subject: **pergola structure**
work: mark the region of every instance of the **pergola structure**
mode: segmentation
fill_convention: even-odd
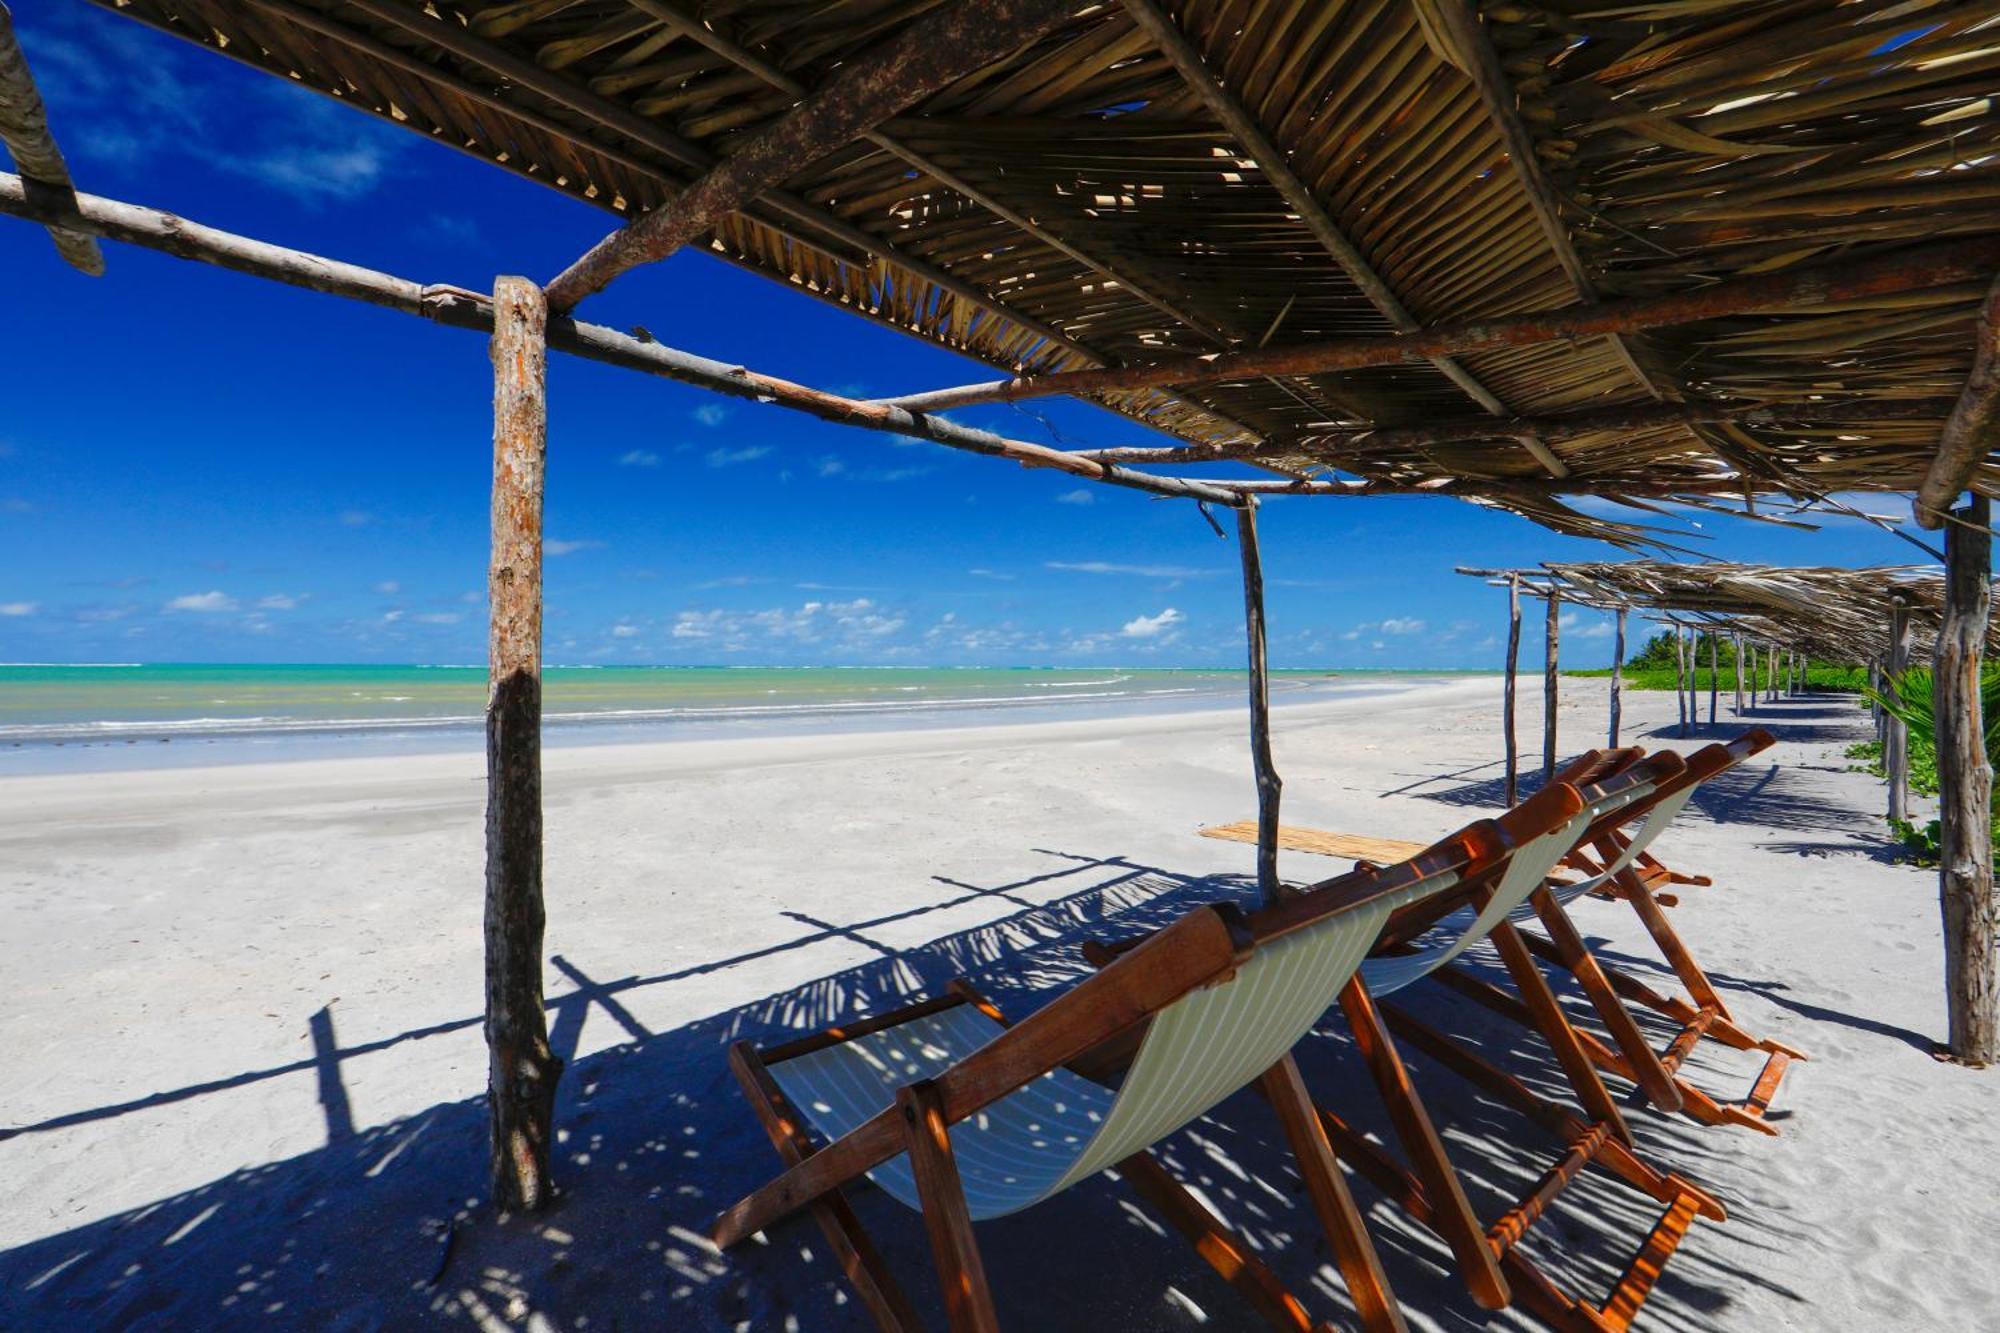
[[[1244,564],[1264,889],[1274,890],[1278,784],[1268,756],[1255,507],[1260,496],[1438,495],[1506,508],[1566,533],[1639,545],[1643,532],[1564,503],[1574,495],[1747,511],[1771,496],[1810,507],[1845,489],[1915,492],[1917,521],[1950,528],[1945,630],[1975,674],[1988,609],[1987,496],[1999,489],[2000,386],[1991,364],[2000,312],[2000,232],[1991,209],[2000,127],[1987,102],[2000,4],[1877,7],[1813,0],[1596,7],[1433,0],[827,0],[98,0],[103,6],[605,209],[616,223],[605,239],[548,281],[500,276],[489,293],[414,282],[76,191],[11,31],[0,25],[0,130],[20,175],[0,177],[0,211],[44,225],[71,263],[99,271],[105,237],[490,334],[496,376],[488,748],[487,1007],[496,1199],[505,1208],[544,1204],[555,1080],[541,1003],[540,642],[545,359],[548,348],[863,427],[1237,512]],[[579,319],[579,305],[628,270],[690,246],[994,367],[997,379],[870,402],[825,392]],[[949,408],[1062,394],[1105,406],[1178,442],[1088,451],[1010,438],[944,417]],[[1982,834],[1947,843],[1947,898],[1985,949],[1985,992],[1953,1022],[1952,1048],[1970,1063],[2000,1058],[1990,863]],[[1941,691],[1957,726],[1979,736],[1976,689],[1955,678]]]

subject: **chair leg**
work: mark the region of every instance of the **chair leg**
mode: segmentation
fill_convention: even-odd
[[[1477,1303],[1488,1309],[1503,1309],[1512,1299],[1505,1278],[1433,1124],[1364,983],[1357,975],[1344,986],[1339,1000],[1357,1048],[1369,1068],[1416,1179],[1432,1210],[1431,1225],[1447,1242],[1459,1264],[1463,1278]]]
[[[1583,1050],[1575,1032],[1516,928],[1503,920],[1490,936],[1518,991],[1537,1023],[1585,1112],[1591,1120],[1608,1125],[1619,1141],[1632,1142],[1630,1130],[1597,1070]]]
[[[1561,903],[1545,885],[1530,900],[1548,933],[1559,966],[1570,972],[1625,1058],[1626,1067],[1650,1101],[1660,1110],[1673,1113],[1683,1107],[1680,1090],[1630,1013],[1619,999]]]
[[[906,1139],[925,1226],[931,1242],[952,1333],[998,1333],[999,1327],[951,1145],[941,1096],[932,1082],[925,1080],[901,1088],[896,1101],[905,1122]]]
[[[1619,876],[1620,885],[1628,890],[1628,899],[1648,932],[1699,1008],[1713,1010],[1724,1018],[1733,1020],[1733,1016],[1710,980],[1692,956],[1647,889],[1627,870]]]
[[[1406,1325],[1398,1303],[1391,1292],[1377,1254],[1292,1056],[1288,1053],[1262,1076],[1263,1089],[1276,1111],[1364,1329],[1374,1333],[1405,1333]]]
[[[841,1268],[884,1333],[920,1333],[921,1321],[843,1195],[837,1189],[809,1206]],[[758,1118],[787,1166],[795,1165],[815,1151],[798,1120],[751,1042],[734,1043],[729,1054],[730,1064]]]

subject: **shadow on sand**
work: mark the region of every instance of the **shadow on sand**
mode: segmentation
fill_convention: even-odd
[[[42,1329],[300,1327],[355,1329],[437,1324],[486,1328],[863,1329],[872,1326],[839,1277],[814,1226],[795,1219],[721,1257],[701,1237],[716,1212],[770,1176],[778,1162],[727,1074],[725,1048],[738,1037],[778,1038],[891,1007],[968,974],[1009,1013],[1025,1014],[1083,974],[1082,939],[1121,937],[1163,924],[1191,903],[1248,893],[1241,879],[1190,877],[1116,858],[1039,852],[1048,871],[987,889],[938,878],[938,901],[894,916],[843,925],[797,915],[808,935],[699,970],[730,968],[831,934],[866,941],[882,958],[667,1032],[648,1031],[619,997],[688,974],[596,979],[578,959],[555,957],[551,968],[573,988],[551,1001],[553,1044],[569,1056],[591,1011],[620,1026],[625,1043],[574,1061],[559,1099],[558,1207],[540,1219],[500,1221],[483,1205],[484,1117],[480,1099],[444,1103],[388,1124],[357,1129],[340,1077],[343,1058],[475,1023],[472,1019],[341,1049],[328,1010],[311,1017],[314,1059],[10,1130],[38,1134],[167,1102],[214,1095],[249,1080],[312,1072],[327,1125],[327,1145],[0,1253],[0,1327]],[[1113,1177],[1102,1176],[1026,1213],[980,1225],[981,1242],[1007,1327],[1042,1330],[1265,1326]],[[1317,1314],[1341,1322],[1352,1312],[1268,1109],[1248,1092],[1166,1142],[1159,1153],[1252,1240]],[[1559,1148],[1532,1126],[1419,1060],[1413,1062],[1476,1204],[1489,1219],[1529,1188]],[[1538,1261],[1587,1292],[1607,1291],[1658,1212],[1652,1201],[1600,1181],[1570,1191],[1527,1243]],[[1450,1276],[1445,1250],[1364,1186],[1357,1186],[1399,1296],[1438,1328],[1531,1327],[1525,1318],[1477,1310]],[[1765,1280],[1718,1259],[1697,1241],[1688,1244],[1647,1307],[1649,1327],[1692,1331],[1715,1326],[1729,1288]],[[1557,1076],[1537,1040],[1462,1007],[1429,984],[1406,996],[1407,1008],[1476,1040],[1482,1052],[1557,1097]],[[850,1194],[903,1284],[936,1326],[943,1324],[920,1220],[865,1184]],[[1344,1116],[1380,1137],[1387,1123],[1336,1020],[1300,1048],[1309,1083]],[[1006,903],[1008,915],[909,950],[870,940],[869,930],[971,897]],[[1634,1121],[1645,1149],[1693,1179],[1742,1141],[1647,1115]],[[1802,1243],[1778,1198],[1731,1200],[1736,1239],[1776,1249]]]

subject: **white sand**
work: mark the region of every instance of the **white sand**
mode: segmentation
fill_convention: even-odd
[[[811,1029],[969,974],[1015,1011],[1078,975],[1077,940],[1163,921],[1175,903],[1242,890],[1251,852],[1192,832],[1252,812],[1241,716],[1209,716],[555,751],[549,755],[548,890],[554,1041],[573,1060],[562,1101],[561,1208],[541,1223],[499,1225],[482,1206],[484,1049],[479,1038],[482,766],[473,754],[0,780],[0,911],[5,1003],[0,1006],[0,1328],[401,1327],[427,1319],[497,1328],[869,1328],[807,1221],[716,1261],[694,1235],[777,1162],[725,1071],[734,1037]],[[1876,817],[1881,789],[1839,756],[1863,728],[1847,704],[1806,699],[1761,710],[1783,744],[1724,781],[1662,846],[1676,865],[1715,876],[1675,917],[1745,1024],[1810,1051],[1778,1097],[1779,1140],[1635,1112],[1642,1146],[1728,1201],[1731,1221],[1696,1226],[1640,1322],[1653,1329],[1993,1328],[2000,1300],[2000,1076],[1938,1065],[1927,1052],[1943,1021],[1935,876],[1892,863]],[[1497,685],[1482,680],[1365,702],[1281,709],[1276,742],[1291,823],[1426,839],[1487,811],[1497,795]],[[1030,1330],[1262,1327],[1177,1239],[1160,1236],[1120,1184],[1102,1178],[1027,1214],[981,1227],[1008,1326]],[[1169,1147],[1167,1157],[1252,1236],[1321,1315],[1347,1309],[1261,1103],[1245,1095]],[[1553,1155],[1547,1141],[1421,1061],[1417,1074],[1487,1215]],[[1594,1186],[1537,1228],[1535,1254],[1602,1291],[1658,1209],[1622,1191]],[[1439,1265],[1440,1250],[1362,1186],[1393,1282],[1420,1328],[1525,1327],[1474,1309]],[[936,1308],[920,1226],[866,1188],[855,1195],[914,1297]],[[1338,1039],[1314,1039],[1304,1060],[1324,1099],[1371,1127],[1381,1119]],[[1543,1082],[1535,1047],[1464,1012],[1440,991],[1412,1003]],[[1588,903],[1579,919],[1615,958],[1658,972],[1628,908]],[[1563,714],[1573,744],[1600,735],[1602,684],[1570,682]],[[1691,1072],[1719,1095],[1741,1096],[1758,1062],[1726,1051]],[[1670,697],[1628,695],[1629,734],[1662,745]],[[1335,864],[1297,855],[1286,874],[1322,878]]]

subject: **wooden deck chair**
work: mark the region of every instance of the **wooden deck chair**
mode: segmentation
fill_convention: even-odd
[[[1791,1061],[1806,1059],[1804,1052],[1744,1029],[1662,911],[1660,886],[1708,882],[1703,878],[1675,874],[1650,855],[1649,847],[1684,809],[1701,785],[1773,744],[1770,734],[1759,728],[1724,744],[1710,745],[1688,757],[1684,770],[1614,822],[1595,828],[1567,864],[1583,879],[1537,894],[1530,902],[1546,933],[1522,932],[1524,941],[1539,956],[1571,973],[1614,1041],[1610,1047],[1583,1033],[1593,1061],[1637,1085],[1661,1110],[1680,1110],[1702,1123],[1739,1125],[1774,1135],[1778,1132],[1764,1117]],[[1568,914],[1567,905],[1585,892],[1628,902],[1686,991],[1685,997],[1664,994],[1639,979],[1594,957]],[[1681,1074],[1684,1062],[1702,1040],[1764,1054],[1764,1062],[1742,1102],[1720,1101]],[[1459,969],[1439,979],[1498,1012],[1529,1022],[1518,1000]],[[1657,1051],[1632,1019],[1626,1003],[1644,1004],[1680,1026]]]
[[[1340,1008],[1382,1097],[1407,1165],[1320,1104],[1320,1120],[1340,1156],[1451,1247],[1471,1296],[1489,1309],[1520,1303],[1557,1329],[1625,1329],[1634,1318],[1696,1216],[1723,1221],[1726,1211],[1714,1197],[1680,1176],[1659,1170],[1632,1153],[1629,1129],[1511,919],[1543,887],[1561,862],[1600,824],[1637,804],[1682,770],[1679,757],[1669,754],[1626,766],[1585,790],[1576,816],[1517,852],[1499,874],[1445,898],[1471,897],[1470,907],[1439,918],[1436,900],[1405,910],[1386,932],[1389,952],[1365,962],[1342,990]],[[1582,1107],[1581,1115],[1547,1099],[1467,1047],[1396,1007],[1378,1004],[1378,998],[1439,971],[1479,939],[1491,939]],[[1391,1033],[1539,1124],[1565,1144],[1565,1150],[1529,1193],[1488,1226],[1479,1222]],[[1564,1290],[1520,1251],[1519,1244],[1564,1188],[1594,1165],[1662,1205],[1664,1211],[1606,1301],[1598,1306]]]
[[[766,1050],[739,1042],[730,1055],[740,1082],[788,1169],[720,1216],[712,1235],[725,1248],[801,1209],[813,1212],[863,1301],[885,1330],[915,1329],[916,1317],[840,1192],[865,1174],[890,1195],[923,1214],[953,1330],[993,1330],[997,1320],[971,1224],[1029,1207],[1113,1167],[1278,1328],[1323,1329],[1253,1253],[1149,1155],[1148,1149],[1251,1082],[1258,1083],[1274,1106],[1362,1323],[1369,1330],[1401,1330],[1404,1322],[1290,1053],[1354,973],[1396,909],[1487,874],[1520,844],[1572,819],[1581,799],[1566,787],[1500,821],[1483,821],[1392,868],[1329,880],[1316,891],[1246,916],[1230,905],[1199,907],[1015,1026],[960,982],[942,997]],[[1115,1060],[1125,1074],[1114,1089],[1088,1076]]]
[[[1764,1118],[1790,1062],[1807,1058],[1802,1051],[1748,1032],[1736,1020],[1660,908],[1674,901],[1660,890],[1668,884],[1709,884],[1708,878],[1681,874],[1660,863],[1648,849],[1685,807],[1700,785],[1774,743],[1769,733],[1757,728],[1724,745],[1710,745],[1688,760],[1685,772],[1657,785],[1648,797],[1599,821],[1563,863],[1572,876],[1535,895],[1512,915],[1516,926],[1539,921],[1547,934],[1522,930],[1523,941],[1541,958],[1570,972],[1612,1039],[1609,1044],[1585,1029],[1577,1034],[1594,1064],[1634,1084],[1660,1110],[1684,1113],[1703,1124],[1745,1126],[1773,1136],[1779,1131]],[[1568,915],[1567,906],[1585,894],[1628,901],[1688,991],[1687,998],[1667,995],[1595,957]],[[1743,1102],[1722,1102],[1679,1072],[1703,1038],[1767,1057]],[[1457,966],[1437,973],[1438,980],[1472,999],[1529,1027],[1538,1022],[1523,1000]],[[1280,844],[1332,856],[1393,855],[1402,843],[1293,829],[1294,838]],[[1643,761],[1644,751],[1630,748],[1584,754],[1563,772],[1586,783]],[[1656,1050],[1625,1004],[1643,1004],[1681,1025],[1672,1037]],[[1236,838],[1236,826],[1201,830],[1206,836]]]

